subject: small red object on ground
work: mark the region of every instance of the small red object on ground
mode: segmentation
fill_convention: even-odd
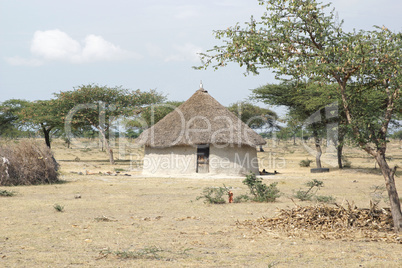
[[[229,203],[232,203],[233,201],[233,192],[231,191],[228,192],[229,198]]]

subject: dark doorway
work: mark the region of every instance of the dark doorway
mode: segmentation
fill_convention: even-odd
[[[196,172],[199,173],[208,173],[209,171],[209,145],[207,144],[205,145],[198,145],[197,148],[197,165]]]

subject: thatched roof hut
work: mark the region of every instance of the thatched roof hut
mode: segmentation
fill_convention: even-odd
[[[144,172],[171,174],[178,173],[202,173],[200,172],[235,174],[252,172],[258,172],[258,164],[255,146],[266,144],[265,140],[226,108],[207,93],[206,89],[200,88],[185,102],[153,126],[143,132],[137,140],[139,144],[145,145]],[[165,168],[157,167],[156,163],[165,162]],[[212,166],[214,160],[216,165]]]

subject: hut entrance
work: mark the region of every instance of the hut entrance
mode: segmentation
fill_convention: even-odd
[[[198,145],[197,148],[197,167],[196,172],[199,173],[208,173],[209,171],[209,145]]]

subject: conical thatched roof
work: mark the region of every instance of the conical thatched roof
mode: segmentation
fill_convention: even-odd
[[[152,147],[168,147],[182,145],[213,144],[218,145],[245,145],[254,146],[266,144],[265,140],[258,134],[245,124],[237,117],[208,94],[209,93],[201,87],[189,99],[150,128],[146,130],[137,138],[137,143]]]

